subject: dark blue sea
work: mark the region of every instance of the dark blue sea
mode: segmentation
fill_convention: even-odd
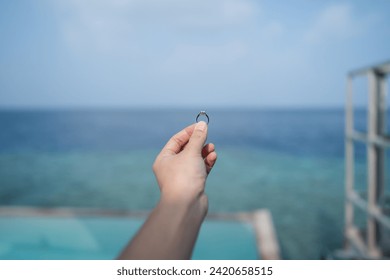
[[[271,211],[284,259],[316,259],[343,246],[344,197],[344,109],[286,109],[264,110],[216,109],[207,111],[210,117],[208,141],[215,143],[218,154],[218,162],[209,177],[206,189],[209,197],[210,212],[229,211],[249,211],[265,207]],[[151,167],[154,159],[165,142],[175,133],[193,122],[199,110],[190,109],[184,110],[107,110],[0,110],[0,204],[9,206],[80,207],[108,208],[138,210],[150,209],[158,202],[159,192]],[[358,144],[356,152],[356,176],[357,187],[363,190],[366,186],[366,152],[364,144]],[[366,112],[358,111],[355,116],[356,128],[366,131]]]

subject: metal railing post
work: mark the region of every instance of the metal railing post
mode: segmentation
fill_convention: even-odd
[[[347,136],[352,134],[353,132],[353,91],[352,87],[353,79],[350,75],[347,78],[347,87],[346,110],[346,116],[345,131],[346,135],[345,142],[346,147],[345,152],[346,161],[345,162],[346,166],[345,167],[346,173],[345,177],[346,193],[347,198],[352,195],[353,194],[354,178],[354,152],[353,139]],[[353,204],[348,198],[345,204],[345,236],[353,229],[353,225],[354,213]],[[346,249],[350,249],[350,245],[347,238],[345,243]]]

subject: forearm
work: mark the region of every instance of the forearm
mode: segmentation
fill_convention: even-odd
[[[162,196],[160,202],[152,212],[142,227],[130,243],[124,250],[118,258],[121,259],[189,259],[196,241],[199,230],[202,223],[207,212],[207,198],[205,194],[201,194],[190,202],[176,201]]]

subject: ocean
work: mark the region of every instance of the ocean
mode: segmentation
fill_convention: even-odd
[[[218,156],[218,160],[208,179],[206,189],[209,199],[209,212],[250,211],[261,208],[268,208],[272,214],[284,259],[317,259],[343,246],[344,202],[344,109],[209,109],[207,112],[210,118],[208,142],[215,143]],[[192,109],[88,110],[0,110],[0,206],[83,207],[137,210],[149,210],[158,202],[159,192],[151,167],[156,156],[169,138],[184,127],[194,122],[199,110]],[[357,144],[356,155],[356,187],[364,191],[366,185],[366,152],[364,144]],[[366,130],[366,112],[360,109],[355,116],[356,127],[360,130]]]

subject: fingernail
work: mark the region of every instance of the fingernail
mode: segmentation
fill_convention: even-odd
[[[196,130],[205,131],[207,126],[207,124],[203,121],[201,121],[197,123],[195,127]]]

